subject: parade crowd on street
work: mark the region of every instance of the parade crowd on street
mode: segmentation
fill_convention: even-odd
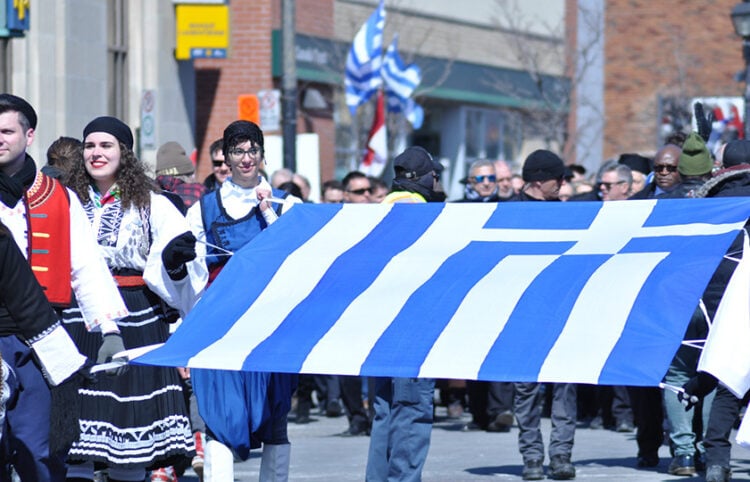
[[[80,138],[62,136],[48,147],[46,163],[28,155],[38,126],[36,111],[25,99],[9,94],[0,96],[0,481],[154,481],[173,482],[190,466],[202,481],[233,481],[235,460],[245,460],[253,449],[261,449],[260,481],[295,480],[289,469],[293,453],[287,426],[308,423],[314,410],[327,417],[347,417],[348,427],[340,437],[369,437],[368,463],[361,476],[369,481],[419,481],[427,458],[436,405],[444,406],[449,419],[472,414],[462,430],[508,433],[516,426],[523,480],[568,480],[576,478],[574,442],[576,429],[607,430],[636,434],[633,449],[639,469],[659,466],[659,447],[667,443],[672,457],[667,470],[674,476],[701,476],[711,482],[731,480],[731,435],[748,400],[738,398],[709,374],[697,371],[700,350],[685,343],[676,353],[662,381],[680,393],[662,388],[555,384],[291,374],[109,364],[105,370],[93,375],[91,366],[110,362],[121,351],[165,342],[216,278],[231,256],[296,205],[310,201],[310,181],[286,168],[266,174],[263,131],[251,121],[233,121],[209,148],[213,172],[202,184],[195,180],[195,165],[178,142],[167,142],[158,149],[154,176],[135,154],[132,129],[115,117],[97,117],[86,124]],[[711,122],[696,109],[697,132],[673,134],[651,157],[627,153],[603,162],[596,173],[566,162],[551,150],[537,150],[515,163],[500,159],[478,159],[469,166],[462,200],[448,200],[441,181],[443,166],[424,148],[412,145],[394,157],[391,185],[357,170],[322,183],[322,203],[473,203],[622,201],[636,199],[750,196],[750,140],[724,138],[710,143]],[[696,307],[684,339],[703,340],[737,260],[723,259]],[[551,429],[546,450],[540,418],[550,417]],[[729,250],[741,253],[744,229]]]

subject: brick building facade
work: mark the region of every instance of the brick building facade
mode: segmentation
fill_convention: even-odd
[[[744,85],[735,80],[734,75],[745,67],[741,51],[741,40],[735,35],[729,13],[738,0],[717,0],[697,2],[670,0],[655,2],[644,0],[607,0],[605,4],[604,93],[605,108],[604,145],[603,158],[613,157],[625,152],[653,152],[658,148],[659,112],[659,99],[723,96],[742,96]]]

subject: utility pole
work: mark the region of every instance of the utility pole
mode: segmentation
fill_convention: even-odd
[[[283,163],[284,167],[296,173],[296,146],[297,112],[296,106],[297,100],[297,85],[295,39],[295,0],[282,0],[282,90],[281,94],[282,106]]]

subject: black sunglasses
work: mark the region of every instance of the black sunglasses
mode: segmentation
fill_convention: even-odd
[[[361,188],[363,189],[349,190],[347,192],[358,195],[370,194],[372,192],[371,188]]]
[[[669,173],[673,173],[677,171],[678,167],[679,166],[671,165],[654,165],[654,172],[659,173],[665,171]]]
[[[224,161],[218,160],[212,160],[212,163],[213,167],[221,167],[223,164],[224,166]]]

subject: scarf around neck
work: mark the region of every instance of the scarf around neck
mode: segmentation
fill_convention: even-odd
[[[32,184],[36,176],[36,166],[32,158],[27,154],[20,170],[14,174],[9,176],[0,170],[0,201],[10,208],[15,207],[18,202],[22,197],[24,193]]]

